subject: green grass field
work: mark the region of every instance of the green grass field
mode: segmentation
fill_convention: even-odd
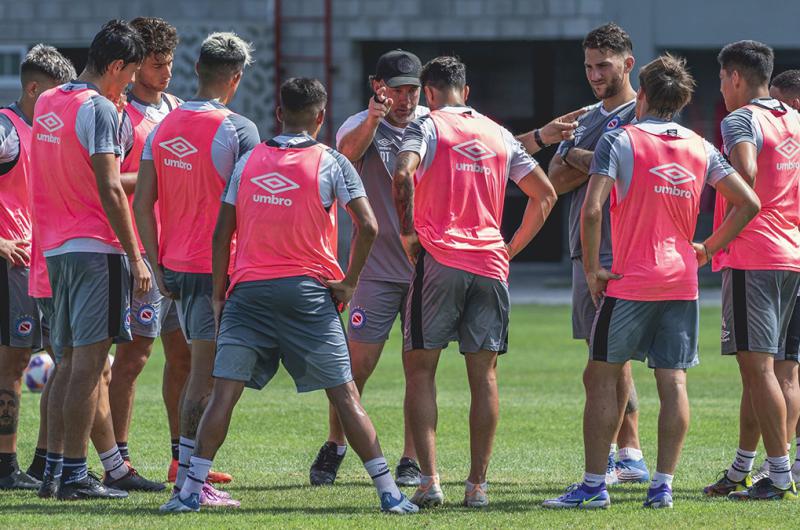
[[[481,512],[460,507],[468,465],[467,417],[469,397],[463,360],[454,348],[444,353],[439,370],[439,463],[446,499],[444,508],[401,519],[379,514],[375,492],[355,454],[348,454],[335,487],[320,489],[308,487],[308,468],[326,434],[326,404],[323,392],[298,395],[285,371],[263,392],[247,390],[235,413],[228,439],[215,460],[215,468],[233,473],[235,480],[228,489],[243,503],[241,509],[177,516],[160,516],[157,511],[167,494],[134,494],[126,501],[69,504],[41,500],[32,494],[0,492],[0,527],[26,528],[93,527],[101,528],[214,527],[348,528],[409,527],[505,528],[509,527],[720,528],[744,527],[771,528],[797,527],[800,503],[734,503],[703,498],[699,490],[727,465],[736,447],[739,383],[735,360],[719,356],[719,309],[702,310],[701,364],[688,375],[693,417],[691,427],[675,481],[675,510],[649,511],[640,507],[647,486],[620,486],[612,488],[612,507],[605,512],[546,511],[539,506],[543,499],[555,495],[581,476],[583,462],[581,424],[583,401],[581,374],[586,358],[585,345],[571,339],[568,307],[514,306],[512,313],[510,352],[499,363],[501,415],[489,477],[491,507]],[[163,356],[157,351],[140,379],[130,443],[134,465],[148,478],[165,477],[169,454],[169,436],[159,388]],[[397,328],[365,393],[364,403],[377,428],[390,466],[394,466],[402,447],[402,398],[404,389]],[[641,435],[644,452],[652,471],[655,466],[657,399],[653,377],[644,366],[636,365],[635,372],[641,403]],[[38,395],[24,392],[20,425],[20,462],[27,467],[35,442]],[[96,471],[103,470],[94,454],[89,464]]]

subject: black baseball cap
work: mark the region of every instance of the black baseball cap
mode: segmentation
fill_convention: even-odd
[[[377,80],[383,80],[389,87],[394,88],[404,85],[409,85],[420,86],[420,76],[422,65],[420,60],[415,54],[399,49],[388,52],[382,55],[378,60],[374,77]]]

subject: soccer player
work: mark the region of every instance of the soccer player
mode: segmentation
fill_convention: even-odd
[[[126,198],[119,176],[118,114],[116,104],[143,58],[144,46],[138,34],[125,21],[113,20],[104,25],[91,44],[86,68],[76,81],[52,89],[41,95],[36,103],[31,152],[32,207],[49,273],[53,293],[54,315],[51,325],[51,341],[62,357],[51,388],[48,403],[48,431],[63,429],[63,468],[57,498],[64,500],[88,498],[119,498],[123,492],[105,486],[95,477],[87,472],[86,459],[88,441],[103,386],[101,378],[112,342],[130,341],[128,318],[131,285],[142,294],[150,289],[151,277],[138,249]],[[48,438],[48,453],[61,454],[62,447],[51,447]]]
[[[211,248],[212,235],[223,189],[240,157],[259,142],[258,130],[250,120],[229,110],[226,106],[234,97],[245,68],[251,61],[252,46],[233,33],[212,33],[202,43],[196,68],[200,85],[195,97],[167,115],[148,136],[142,155],[134,201],[135,217],[146,255],[157,261],[153,274],[162,294],[176,300],[184,335],[191,345],[191,368],[183,393],[180,417],[179,465],[175,485],[179,490],[186,478],[198,424],[211,392],[216,333],[212,307]],[[211,505],[230,505],[231,499],[206,484],[201,501]],[[156,223],[156,208],[160,217],[160,233]]]
[[[573,338],[585,340],[588,344],[596,311],[586,281],[583,265],[580,237],[580,214],[588,186],[590,165],[595,147],[603,134],[620,128],[634,119],[636,94],[631,85],[630,76],[635,64],[630,38],[624,29],[613,23],[596,28],[587,34],[583,42],[586,75],[591,89],[600,102],[590,107],[588,112],[578,119],[579,123],[574,139],[562,142],[549,167],[549,177],[558,195],[570,193],[569,238],[572,267],[572,316]],[[630,363],[625,363],[621,380],[618,395],[629,395],[627,402],[623,402],[625,412],[619,432],[612,440],[608,457],[606,480],[608,485],[620,482],[647,482],[650,477],[640,446],[638,431],[638,398],[632,377]],[[601,235],[600,259],[604,268],[610,268],[612,259],[608,203],[605,203]]]
[[[563,496],[544,501],[545,508],[605,508],[611,505],[605,482],[606,450],[624,414],[615,392],[626,363],[633,359],[645,361],[653,368],[661,404],[658,429],[658,461],[644,506],[654,508],[672,508],[673,502],[671,485],[689,423],[689,407],[686,389],[686,369],[697,364],[699,318],[697,268],[731,241],[758,211],[758,199],[716,149],[698,135],[676,123],[673,117],[690,101],[695,81],[685,68],[685,61],[665,54],[643,67],[639,74],[640,87],[636,98],[636,124],[629,124],[602,137],[596,147],[590,169],[591,175],[582,214],[582,256],[591,296],[599,305],[590,342],[590,356],[584,375],[586,394],[584,417],[585,472],[582,484],[569,487]],[[711,184],[732,206],[729,217],[703,243],[693,243],[703,183]],[[610,195],[613,264],[610,271],[602,266],[600,259],[603,207]]]
[[[367,109],[347,119],[337,132],[337,149],[353,163],[360,176],[378,223],[378,235],[367,260],[350,304],[348,332],[348,345],[355,384],[362,395],[366,381],[374,370],[395,320],[403,307],[412,273],[411,265],[405,256],[399,235],[399,223],[392,199],[391,176],[405,127],[413,120],[428,113],[428,108],[419,105],[421,61],[414,54],[401,50],[393,50],[382,55],[377,62],[375,75],[369,78],[374,95],[370,98]],[[310,480],[313,485],[333,484],[347,447],[342,425],[331,405],[328,440],[322,447],[310,470]],[[406,420],[403,452],[395,473],[398,485],[416,487],[419,483],[419,468],[412,438]]]
[[[506,283],[510,259],[520,252],[538,232],[556,201],[556,194],[543,171],[507,130],[465,104],[469,95],[465,65],[453,57],[437,57],[424,65],[420,81],[432,113],[407,125],[393,176],[393,188],[403,246],[415,268],[405,309],[403,359],[406,378],[406,405],[421,469],[420,484],[411,501],[425,507],[442,504],[443,496],[436,467],[435,434],[437,413],[435,375],[440,352],[452,340],[458,340],[466,364],[472,399],[470,414],[471,469],[466,482],[465,505],[476,507],[488,505],[486,475],[499,413],[495,366],[498,354],[507,351],[509,295]],[[507,179],[513,180],[530,197],[520,228],[508,244],[504,243],[500,228]]]
[[[129,462],[128,436],[131,419],[136,380],[151,353],[155,337],[161,335],[165,356],[164,377],[162,387],[172,441],[173,464],[170,468],[172,482],[177,471],[177,460],[179,429],[179,397],[189,372],[190,353],[180,328],[175,304],[172,299],[163,297],[154,283],[145,297],[134,297],[131,306],[131,328],[133,342],[117,345],[109,393],[115,440],[123,459]],[[121,169],[123,186],[132,205],[140,159],[147,136],[168,113],[182,103],[178,98],[165,92],[172,77],[172,62],[178,39],[176,28],[162,19],[140,17],[131,21],[131,25],[138,31],[145,43],[145,59],[135,76],[133,86],[127,95],[127,103],[121,116],[120,141],[124,155]],[[148,267],[153,268],[140,241],[139,246]]]
[[[709,496],[727,495],[735,499],[771,500],[798,499],[797,490],[791,474],[791,462],[787,445],[788,433],[796,427],[798,397],[793,389],[785,395],[776,374],[782,361],[794,362],[786,346],[786,334],[800,283],[800,199],[796,190],[800,184],[800,164],[797,147],[800,143],[800,115],[789,106],[771,97],[768,84],[773,70],[774,54],[770,47],[756,41],[740,41],[724,46],[719,55],[721,90],[728,114],[721,125],[725,153],[733,166],[753,188],[761,201],[761,212],[733,242],[714,258],[713,269],[722,271],[722,354],[737,356],[743,388],[740,410],[739,448],[732,464],[718,481],[703,490]],[[751,484],[751,475],[759,437],[763,438],[769,464],[769,475]],[[723,198],[718,197],[715,210],[715,226],[726,218],[728,206]]]
[[[353,380],[346,340],[336,307],[349,303],[379,228],[357,172],[343,155],[315,141],[325,116],[327,94],[319,80],[293,77],[281,85],[281,101],[277,116],[283,127],[282,134],[256,147],[238,163],[225,194],[214,234],[213,280],[215,312],[220,320],[213,395],[202,419],[188,477],[181,491],[160,509],[167,512],[199,511],[199,492],[212,461],[227,433],[233,410],[245,386],[262,389],[275,374],[281,361],[294,379],[298,392],[325,389],[349,440],[376,485],[382,510],[400,515],[419,511],[397,488],[382,452],[372,423],[360,403],[359,393]],[[342,273],[335,256],[336,202],[346,207],[356,227],[348,274]],[[226,303],[226,295],[232,236],[237,231],[237,249]]]
[[[16,452],[21,379],[32,350],[41,346],[39,312],[33,299],[27,292],[31,261],[31,244],[32,228],[28,190],[30,162],[31,127],[36,99],[44,92],[75,77],[73,65],[52,47],[38,44],[29,51],[20,67],[21,92],[18,100],[0,111],[0,399],[4,413],[0,418],[0,489],[39,489],[40,480],[19,469]],[[45,455],[37,447],[38,463],[43,465]]]

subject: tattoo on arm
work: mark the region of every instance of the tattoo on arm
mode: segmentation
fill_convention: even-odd
[[[12,390],[4,389],[0,389],[0,435],[14,435],[17,431],[19,412],[19,395]]]
[[[400,233],[406,235],[414,232],[414,218],[413,205],[414,197],[413,174],[418,164],[419,156],[412,152],[404,151],[399,154],[396,160],[396,167],[393,181],[394,183],[394,197],[400,225]]]

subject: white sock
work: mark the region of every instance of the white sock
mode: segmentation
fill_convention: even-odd
[[[338,445],[337,443],[337,454],[338,456],[342,456],[346,453],[347,447],[347,445]]]
[[[667,474],[661,473],[656,471],[653,476],[650,486],[649,485],[650,489],[654,489],[662,486],[666,484],[671,490],[674,475]]]
[[[121,478],[127,474],[129,470],[128,466],[124,461],[116,445],[108,451],[99,454],[102,464],[107,475],[115,480]]]
[[[437,474],[430,476],[420,474],[420,484],[424,486],[428,484],[433,481],[434,482],[438,484],[440,481],[439,475]]]
[[[790,459],[788,454],[780,457],[767,457],[769,464],[769,477],[775,486],[782,489],[785,489],[790,486],[792,479],[790,469]]]
[[[370,460],[364,463],[364,467],[372,479],[375,486],[378,492],[379,498],[388,492],[393,499],[401,499],[401,494],[395,483],[386,461],[385,458],[382,456]]]
[[[637,461],[643,459],[643,452],[639,449],[628,447],[624,447],[618,450],[618,460],[632,460]]]
[[[179,442],[179,465],[175,485],[180,490],[184,484],[190,465],[190,460],[195,448],[195,441],[191,439],[181,436]]]
[[[595,474],[584,472],[583,484],[591,488],[596,488],[601,486],[605,486],[605,474]]]
[[[727,472],[728,479],[738,482],[741,481],[752,471],[755,458],[757,453],[754,451],[748,451],[739,448],[736,453],[736,457]]]
[[[476,485],[467,480],[465,482],[465,490],[468,495],[473,489],[474,489]],[[488,488],[488,483],[489,482],[485,481],[484,482],[478,485],[482,491],[486,492]]]
[[[609,455],[616,457],[618,447],[616,443],[610,444]]]
[[[200,494],[209,472],[213,461],[193,456],[190,459],[190,466],[183,485],[180,491],[180,499],[187,499],[193,494]]]

